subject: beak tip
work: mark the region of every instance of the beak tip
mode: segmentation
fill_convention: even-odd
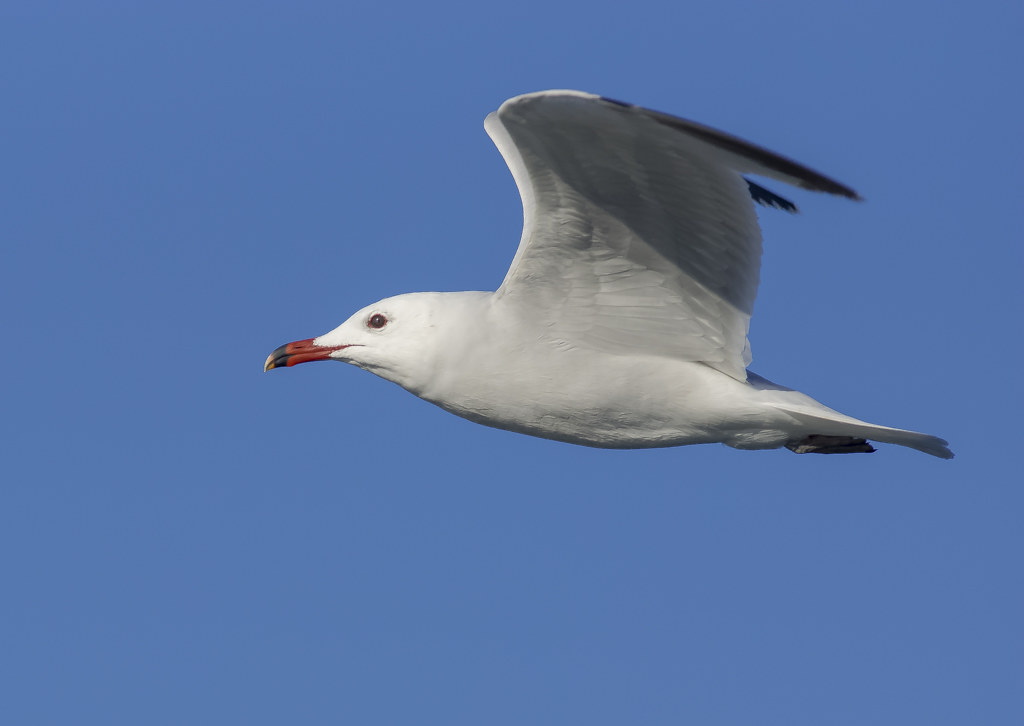
[[[288,355],[286,351],[286,346],[282,346],[273,351],[265,360],[263,371],[266,372],[272,369],[286,365]]]
[[[276,349],[269,355],[264,364],[264,372],[275,368],[288,367],[305,362],[331,359],[331,353],[349,347],[345,345],[335,346],[318,346],[314,344],[314,338],[297,341],[283,345]]]

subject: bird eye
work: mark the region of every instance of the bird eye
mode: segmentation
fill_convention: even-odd
[[[388,322],[386,317],[380,313],[376,313],[371,315],[367,322],[368,327],[375,329],[382,329]]]

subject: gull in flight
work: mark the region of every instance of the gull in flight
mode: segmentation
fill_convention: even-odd
[[[578,91],[548,91],[515,96],[486,117],[485,128],[511,170],[523,201],[524,225],[518,251],[497,291],[407,293],[372,303],[326,334],[280,346],[266,359],[265,370],[320,360],[338,360],[363,368],[454,414],[488,426],[595,448],[648,448],[719,442],[740,449],[787,448],[798,453],[854,453],[875,451],[869,441],[902,445],[942,458],[953,458],[946,441],[934,436],[872,424],[836,412],[804,394],[770,382],[746,369],[752,358],[747,336],[759,279],[761,239],[754,203],[793,212],[794,204],[743,176],[750,174],[857,200],[854,190],[808,168],[741,139],[694,122]]]

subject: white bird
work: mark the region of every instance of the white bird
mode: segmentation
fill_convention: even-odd
[[[753,202],[795,212],[795,205],[742,176],[753,173],[808,189],[859,199],[855,191],[801,165],[738,138],[687,120],[578,91],[546,91],[514,97],[486,117],[485,128],[510,168],[523,201],[524,226],[518,250],[500,287],[494,292],[411,293],[384,299],[364,308],[327,334],[281,346],[268,357],[264,370],[316,360],[338,360],[363,368],[454,414],[488,426],[581,445],[611,448],[648,448],[719,442],[740,449],[788,448],[798,453],[874,452],[867,440],[903,445],[942,458],[953,457],[945,441],[934,436],[871,424],[842,414],[801,393],[769,382],[746,369],[751,359],[747,335],[759,278],[761,238]]]

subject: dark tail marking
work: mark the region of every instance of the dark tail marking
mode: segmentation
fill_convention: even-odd
[[[813,453],[824,454],[872,453],[877,450],[864,439],[848,436],[810,435],[798,441],[787,443],[785,447],[797,454]]]

